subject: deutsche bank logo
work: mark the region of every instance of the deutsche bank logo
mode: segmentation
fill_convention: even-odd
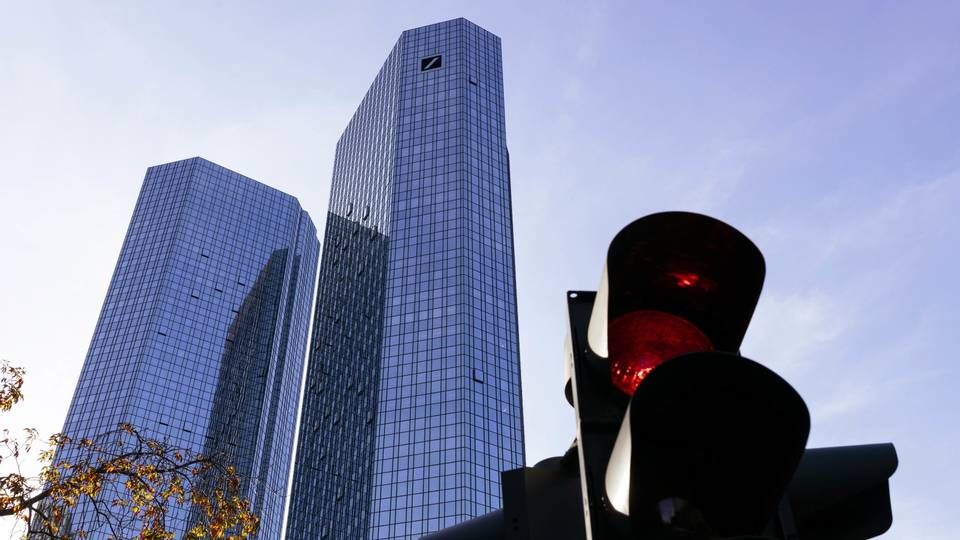
[[[439,68],[442,66],[442,55],[436,55],[434,56],[426,57],[422,59],[420,65],[421,71],[426,71]]]

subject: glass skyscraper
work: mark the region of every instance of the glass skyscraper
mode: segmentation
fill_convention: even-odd
[[[403,32],[337,144],[287,531],[287,539],[409,539],[473,518],[501,506],[499,472],[524,465],[524,454],[508,151],[506,147],[500,38],[463,18]]]
[[[319,247],[313,222],[293,197],[198,157],[148,168],[67,417],[63,432],[74,437],[92,437],[116,428],[119,422],[128,422],[148,436],[208,455],[222,452],[235,465],[246,495],[261,518],[260,539],[277,539],[280,535],[307,339],[310,310]],[[180,539],[190,519],[189,508],[168,515]],[[82,506],[68,520],[75,528],[90,520]],[[90,538],[108,538],[106,530]]]

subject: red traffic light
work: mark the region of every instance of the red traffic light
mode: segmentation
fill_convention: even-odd
[[[748,238],[728,224],[706,216],[684,212],[668,212],[646,216],[631,223],[621,230],[611,242],[588,329],[588,346],[597,356],[607,359],[611,384],[631,397],[640,383],[655,368],[670,359],[687,353],[738,350],[762,288],[764,265],[762,254]]]
[[[708,337],[694,325],[681,317],[660,311],[643,310],[629,312],[613,320],[609,326],[608,342],[610,363],[609,368],[611,380],[616,387],[626,394],[632,396],[640,383],[655,367],[674,357],[693,352],[710,352],[715,349]]]
[[[764,273],[763,257],[759,250],[748,238],[731,226],[708,216],[684,212],[665,212],[640,218],[623,228],[611,242],[588,332],[589,346],[594,353],[618,365],[619,378],[635,379],[645,373],[622,367],[635,361],[616,360],[609,343],[612,322],[635,312],[660,312],[676,316],[694,327],[694,332],[678,330],[680,338],[667,338],[666,342],[688,342],[684,335],[696,333],[705,337],[711,347],[679,348],[678,353],[713,350],[734,352],[738,350],[762,288]],[[638,370],[646,369],[648,362],[642,362]],[[626,344],[634,343],[632,338],[625,338]],[[636,344],[627,346],[626,350],[636,349]]]

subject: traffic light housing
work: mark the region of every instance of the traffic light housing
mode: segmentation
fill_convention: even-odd
[[[861,540],[876,537],[888,530],[893,520],[888,479],[892,476],[899,463],[893,443],[809,449],[804,455],[781,504],[780,527],[784,539]]]
[[[423,537],[427,540],[585,540],[584,533],[576,446],[569,448],[566,454],[541,461],[533,467],[520,468],[501,473],[501,484],[504,508]]]
[[[569,332],[566,345],[567,397],[576,411],[576,442],[562,460],[503,473],[504,508],[502,514],[490,514],[448,538],[604,540],[712,539],[863,540],[880,534],[891,525],[888,480],[897,466],[893,445],[804,450],[811,423],[806,405],[794,389],[774,372],[738,353],[761,291],[765,270],[762,254],[746,236],[727,224],[707,216],[683,212],[665,212],[638,219],[619,232],[611,243],[598,291],[568,292]],[[554,509],[583,507],[582,522]]]
[[[721,221],[698,214],[683,212],[666,212],[639,218],[621,230],[611,242],[589,324],[588,345],[593,354],[609,359],[609,367],[616,386],[630,396],[645,374],[664,361],[687,352],[725,351],[737,352],[761,292],[765,271],[763,258],[758,248],[743,234]]]
[[[801,397],[784,381],[769,370],[737,354],[761,290],[765,270],[762,255],[750,240],[729,225],[703,215],[670,211],[641,218],[621,230],[611,242],[598,294],[577,291],[569,294],[572,391],[577,416],[583,490],[590,538],[632,538],[642,534],[671,534],[692,526],[701,535],[759,534],[776,511],[777,504],[804,450],[810,419]],[[698,522],[679,524],[662,512],[662,505],[682,505]],[[584,336],[584,312],[589,313]]]
[[[694,510],[702,517],[702,527],[712,535],[729,536],[761,533],[770,521],[802,455],[809,427],[809,416],[800,396],[779,376],[759,364],[729,353],[695,353],[674,358],[656,369],[642,383],[631,400],[606,468],[604,485],[609,502],[615,511],[629,516],[636,532],[671,528],[661,514],[662,504],[681,505]]]

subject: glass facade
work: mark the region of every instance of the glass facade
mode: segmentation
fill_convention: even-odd
[[[403,32],[338,143],[320,273],[317,302],[287,532],[288,539],[411,539],[501,507],[499,472],[523,466],[524,452],[515,288],[509,159],[506,147],[500,38],[462,18]]]
[[[149,168],[138,200],[65,423],[64,432],[74,437],[97,436],[127,421],[148,436],[205,454],[224,453],[237,468],[244,491],[262,520],[258,539],[280,538],[296,414],[306,348],[311,299],[319,249],[315,227],[295,198],[198,157]],[[189,508],[167,516],[181,538],[190,518]],[[96,516],[84,515],[83,507],[68,518],[74,528],[86,527]],[[90,538],[108,538],[104,531]]]

